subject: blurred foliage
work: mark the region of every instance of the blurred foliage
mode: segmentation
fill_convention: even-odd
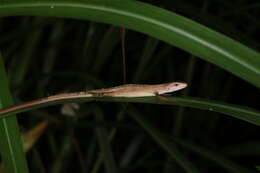
[[[19,120],[22,127],[26,129],[34,126],[39,120],[52,117],[56,117],[61,122],[49,126],[47,131],[28,155],[29,166],[32,172],[102,172],[116,168],[108,166],[116,164],[122,172],[134,172],[138,171],[153,172],[185,172],[180,166],[165,153],[164,149],[155,142],[158,138],[146,133],[134,120],[136,115],[145,118],[144,122],[149,122],[175,146],[202,172],[235,172],[239,169],[250,172],[259,165],[260,155],[259,127],[240,120],[217,113],[188,108],[168,106],[136,104],[126,105],[110,103],[88,103],[80,105],[80,109],[72,117],[61,115],[60,106],[25,113],[33,116],[21,116]],[[78,20],[46,17],[8,17],[0,19],[0,46],[6,65],[13,95],[16,103],[23,102],[57,93],[114,86],[122,84],[123,78],[123,72],[120,36],[120,28],[110,25]],[[260,94],[259,89],[227,72],[184,51],[142,34],[126,29],[127,78],[129,83],[135,82],[150,84],[174,81],[186,81],[190,84],[188,89],[175,94],[188,96],[205,98],[259,109]],[[158,1],[146,0],[144,1],[175,12],[209,27],[237,40],[246,45],[259,51],[259,31],[260,3],[253,0],[249,1],[241,0],[228,1],[212,0],[166,0]],[[101,164],[102,156],[98,147],[99,143],[108,144],[100,147],[109,154],[114,163]]]

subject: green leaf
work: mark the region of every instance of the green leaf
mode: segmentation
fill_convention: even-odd
[[[257,52],[243,45],[238,42],[197,23],[178,15],[160,8],[137,1],[123,0],[87,0],[83,1],[29,1],[25,2],[19,1],[12,1],[0,2],[0,16],[34,15],[39,16],[65,17],[96,21],[118,25],[150,35],[187,51],[228,71],[258,87],[260,87],[260,54]]]
[[[9,116],[11,117],[2,118],[0,121],[0,149],[2,158],[4,165],[4,171],[7,173],[27,173],[28,171],[24,152],[20,134],[19,129],[16,118],[15,116]],[[2,60],[2,57],[0,55],[0,77],[1,81],[0,90],[0,108],[3,108],[13,104],[12,98],[8,87],[8,81],[5,72],[4,68],[4,64]]]
[[[5,117],[10,116],[15,113],[19,113],[40,108],[46,107],[52,105],[61,104],[69,102],[84,102],[97,101],[118,102],[122,102],[143,103],[153,104],[170,105],[176,105],[189,107],[194,108],[211,111],[222,113],[248,122],[256,125],[260,126],[260,112],[256,110],[245,107],[229,104],[219,102],[210,100],[194,98],[166,97],[167,100],[158,99],[157,97],[150,97],[130,98],[108,97],[87,97],[85,98],[74,98],[58,100],[45,103],[38,104],[24,107],[20,107],[17,109],[6,113],[0,112],[0,119]]]

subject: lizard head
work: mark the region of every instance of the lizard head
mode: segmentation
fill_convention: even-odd
[[[183,89],[183,88],[187,87],[187,84],[183,82],[169,82],[171,83],[166,83],[162,90],[158,92],[160,93],[159,94],[171,93],[172,92]]]

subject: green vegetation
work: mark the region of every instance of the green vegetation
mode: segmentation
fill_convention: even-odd
[[[42,172],[109,172],[164,172],[256,172],[259,163],[257,159],[260,153],[258,135],[260,123],[259,101],[260,75],[260,57],[257,37],[259,26],[257,9],[260,3],[236,1],[232,2],[212,1],[201,3],[194,1],[169,1],[157,2],[153,5],[131,0],[96,0],[74,1],[0,1],[1,40],[0,75],[0,108],[54,94],[122,85],[123,72],[120,27],[126,28],[126,71],[128,83],[153,84],[174,81],[186,81],[189,87],[168,97],[168,102],[154,97],[144,98],[106,98],[76,99],[46,104],[41,107],[32,107],[0,117],[0,150],[5,172],[9,173]],[[20,120],[19,126],[28,131],[38,122],[48,119],[52,122],[44,134],[28,153],[26,165],[16,118]],[[69,103],[78,103],[79,109],[75,108]]]

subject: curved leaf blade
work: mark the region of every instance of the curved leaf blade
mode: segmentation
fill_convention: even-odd
[[[86,0],[84,1],[29,1],[25,2],[17,1],[0,2],[0,16],[7,16],[30,15],[42,16],[65,17],[89,20],[123,26],[152,36],[176,46],[189,52],[226,70],[243,79],[260,88],[260,54],[257,52],[243,45],[238,42],[197,23],[173,13],[160,8],[136,1],[123,0]]]
[[[81,98],[65,99],[57,101],[53,101],[32,106],[30,106],[18,109],[17,110],[2,114],[0,114],[0,119],[4,118],[8,116],[27,111],[45,107],[53,105],[61,104],[71,102],[88,102],[95,101],[118,102],[124,102],[153,104],[170,105],[176,105],[194,108],[211,111],[225,114],[248,122],[256,125],[260,126],[260,112],[256,110],[245,107],[229,104],[203,99],[193,98],[187,97],[189,98],[173,97],[166,97],[168,101],[159,99],[156,97],[149,97],[131,98],[109,97],[89,97],[85,98]]]

